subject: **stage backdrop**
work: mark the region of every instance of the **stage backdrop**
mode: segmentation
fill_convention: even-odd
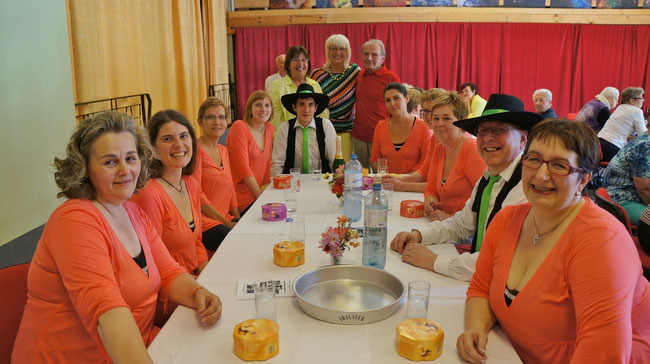
[[[613,86],[621,90],[629,86],[639,86],[648,91],[650,84],[650,25],[602,25],[487,23],[383,23],[379,24],[347,24],[246,28],[237,28],[235,50],[238,109],[241,118],[248,95],[255,90],[264,88],[264,78],[275,72],[274,59],[292,45],[304,45],[311,54],[312,68],[322,67],[325,60],[324,41],[332,34],[339,33],[347,36],[352,46],[352,61],[361,65],[360,46],[369,38],[379,38],[385,43],[387,55],[385,65],[399,75],[404,82],[427,89],[434,87],[456,89],[464,82],[471,81],[478,85],[479,94],[486,98],[492,93],[502,92],[518,96],[524,101],[527,110],[533,111],[532,92],[539,88],[547,88],[553,92],[553,107],[559,116],[576,111],[606,86]]]

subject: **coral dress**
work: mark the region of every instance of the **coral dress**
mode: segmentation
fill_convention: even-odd
[[[190,200],[195,228],[193,232],[170,197],[161,185],[155,179],[151,179],[144,188],[132,196],[131,200],[137,204],[146,212],[173,258],[191,274],[195,274],[199,265],[208,260],[207,252],[202,242],[201,215],[200,211],[201,201],[199,184],[193,177],[185,175],[183,177]]]
[[[634,244],[623,225],[587,198],[585,204],[561,236],[535,273],[507,307],[504,292],[512,259],[524,219],[531,208],[530,204],[506,207],[498,213],[488,227],[474,274],[467,292],[467,298],[480,297],[488,299],[492,311],[524,363],[647,363],[650,358],[650,283],[643,277],[639,257]]]
[[[134,203],[126,201],[124,205],[139,239],[146,259],[148,274],[140,268],[124,247],[108,222],[91,201],[83,199],[70,199],[57,208],[48,220],[30,266],[28,277],[28,298],[12,354],[12,363],[110,363],[98,334],[98,318],[108,310],[119,307],[126,307],[131,311],[145,343],[151,340],[154,314],[159,291],[165,296],[170,283],[185,271],[171,257],[147,216]]]
[[[227,138],[227,145],[229,153],[230,163],[232,167],[232,176],[236,191],[239,210],[242,211],[252,204],[255,200],[252,193],[242,180],[247,177],[254,177],[260,187],[270,183],[270,173],[273,143],[273,134],[275,129],[271,123],[267,122],[265,125],[265,140],[264,147],[261,149],[257,144],[245,121],[239,120],[232,125]]]

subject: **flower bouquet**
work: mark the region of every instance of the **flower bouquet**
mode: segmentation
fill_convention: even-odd
[[[322,238],[319,242],[319,248],[331,255],[331,261],[333,265],[340,264],[341,259],[344,251],[348,250],[352,247],[357,247],[361,244],[358,241],[359,237],[359,233],[357,229],[351,228],[351,224],[345,215],[337,217],[337,227],[328,227],[327,231],[321,234]]]
[[[323,176],[324,179],[328,179],[328,182],[330,190],[338,198],[342,201],[344,192],[345,166],[341,165],[333,172],[329,180],[330,174],[328,173]]]

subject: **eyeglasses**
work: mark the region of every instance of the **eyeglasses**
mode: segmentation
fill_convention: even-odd
[[[552,160],[548,161],[543,159],[538,156],[527,153],[523,155],[522,159],[522,163],[525,167],[533,169],[539,169],[545,162],[547,165],[548,171],[552,174],[563,176],[573,173],[585,172],[583,168],[574,167],[563,161],[557,160]]]
[[[499,136],[505,133],[511,129],[515,129],[512,127],[503,126],[501,127],[483,127],[479,126],[477,130],[477,135],[485,136],[489,133],[491,133],[496,136]]]
[[[644,97],[633,97],[633,99],[638,100],[644,100]]]
[[[431,114],[431,110],[423,109],[421,111],[421,115],[424,116]]]
[[[225,121],[228,119],[226,115],[206,115],[201,117],[202,120],[213,121],[219,120],[220,121]]]
[[[309,59],[305,58],[292,58],[291,61],[295,63],[308,63],[309,61]]]

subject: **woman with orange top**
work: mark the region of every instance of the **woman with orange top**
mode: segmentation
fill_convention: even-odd
[[[467,116],[468,111],[461,96],[454,91],[444,93],[432,104],[432,121],[434,137],[439,141],[432,155],[424,193],[425,199],[425,214],[431,220],[443,220],[462,209],[469,198],[476,182],[480,179],[486,166],[483,160],[479,155],[476,145],[476,139],[468,135],[462,130],[453,125],[453,121],[462,120]]]
[[[153,363],[145,348],[156,333],[153,321],[158,294],[173,302],[196,308],[203,325],[214,325],[221,317],[221,302],[217,296],[201,286],[173,260],[146,214],[128,200],[136,189],[144,186],[153,152],[145,134],[127,114],[108,112],[83,121],[71,137],[65,158],[55,158],[55,180],[61,191],[57,196],[69,198],[53,212],[46,225],[30,266],[27,285],[29,294],[12,354],[12,363]]]
[[[198,140],[196,166],[192,175],[201,185],[201,190],[209,201],[209,205],[203,205],[202,210],[209,209],[213,211],[205,211],[201,218],[204,245],[207,249],[216,250],[220,244],[236,223],[240,217],[237,200],[232,177],[228,151],[226,147],[218,143],[219,139],[224,133],[228,124],[228,111],[223,102],[215,97],[209,97],[201,105],[198,114],[198,123],[204,133]],[[217,217],[215,219],[208,216]]]
[[[392,173],[403,174],[417,171],[421,166],[427,154],[432,132],[423,121],[408,113],[407,104],[409,100],[406,88],[401,83],[391,82],[386,87],[384,91],[385,104],[391,117],[378,122],[374,133],[370,160],[373,170],[377,172],[377,160],[385,157],[388,161],[388,171]]]
[[[424,192],[432,155],[438,142],[436,138],[432,135],[425,159],[418,170],[407,175],[387,175],[382,179],[382,183],[389,183],[393,184],[395,192],[396,191]],[[420,101],[420,112],[422,119],[429,128],[433,130],[432,117],[432,106],[436,99],[447,91],[440,88],[433,88],[423,92]]]
[[[273,115],[273,108],[270,97],[266,92],[257,90],[250,95],[246,104],[244,119],[236,121],[231,127],[227,139],[227,145],[230,156],[230,163],[232,167],[232,175],[240,211],[242,215],[260,195],[270,182],[270,170],[272,151],[274,127],[269,121]]]
[[[632,238],[621,223],[581,193],[590,180],[599,160],[599,145],[595,132],[586,124],[565,120],[549,119],[536,125],[532,130],[522,160],[522,188],[529,203],[503,208],[490,223],[483,241],[475,272],[468,288],[465,315],[465,331],[457,339],[458,352],[466,360],[475,363],[486,361],[487,333],[497,321],[524,363],[647,363],[650,356],[650,284],[642,275],[641,263]]]
[[[147,124],[149,135],[156,152],[156,157],[151,164],[152,178],[143,189],[134,195],[131,200],[137,204],[146,212],[173,258],[191,274],[198,275],[208,262],[208,256],[202,241],[201,216],[201,189],[199,183],[191,176],[195,163],[196,147],[194,131],[190,123],[180,112],[173,110],[163,110],[155,114]]]

